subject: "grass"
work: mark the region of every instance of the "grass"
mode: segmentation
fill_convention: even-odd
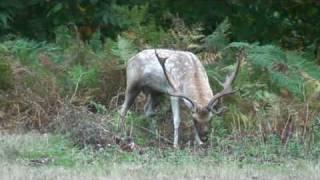
[[[241,154],[226,155],[216,148],[205,150],[187,148],[182,150],[151,148],[144,148],[145,153],[141,155],[137,152],[125,152],[114,146],[111,146],[104,149],[97,150],[87,147],[81,149],[74,146],[65,136],[49,134],[30,133],[24,134],[1,135],[0,140],[0,179],[149,179],[154,177],[158,179],[170,179],[174,177],[181,179],[303,179],[319,179],[320,164],[316,161],[311,161],[304,159],[292,159],[288,158],[276,163],[269,163],[254,161],[244,161],[249,158],[251,154]]]

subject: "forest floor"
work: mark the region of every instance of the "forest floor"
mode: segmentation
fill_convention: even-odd
[[[21,180],[54,179],[158,179],[251,179],[255,180],[262,179],[320,179],[320,166],[319,162],[313,162],[309,160],[299,159],[289,159],[279,162],[255,162],[249,163],[245,162],[240,159],[230,159],[219,156],[221,155],[208,150],[207,151],[191,148],[176,150],[168,147],[164,148],[149,148],[143,149],[144,153],[138,152],[126,152],[114,146],[98,149],[93,149],[89,147],[81,148],[72,145],[71,141],[63,135],[45,134],[40,134],[36,132],[30,132],[25,134],[2,134],[0,137],[0,179],[4,180],[11,179]]]

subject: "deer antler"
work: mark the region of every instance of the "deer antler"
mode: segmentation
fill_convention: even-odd
[[[176,91],[176,88],[169,77],[165,68],[165,63],[168,58],[169,57],[163,58],[161,58],[157,52],[155,48],[155,54],[158,60],[158,61],[160,64],[163,70],[165,77],[169,84],[171,88],[175,91]]]
[[[157,52],[156,48],[155,50],[155,54],[163,70],[165,77],[169,84],[172,89],[173,89],[174,93],[167,92],[167,94],[171,96],[176,97],[182,98],[188,101],[191,105],[191,109],[194,111],[196,107],[193,101],[189,98],[180,94],[178,94],[176,93],[177,89],[176,88],[172,82],[168,75],[165,67],[165,63],[168,58],[169,57],[163,58],[161,58]]]
[[[236,77],[239,71],[241,62],[245,58],[245,54],[243,50],[241,50],[237,57],[237,63],[235,71],[233,72],[229,75],[228,74],[224,82],[225,83],[218,81],[220,85],[224,86],[223,87],[223,90],[215,94],[208,104],[207,108],[209,109],[207,110],[213,111],[213,107],[217,104],[218,100],[224,96],[229,95],[235,93],[234,89],[233,91],[232,88],[232,84]]]

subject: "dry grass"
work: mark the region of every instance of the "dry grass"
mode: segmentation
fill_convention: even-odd
[[[7,180],[13,179],[17,180],[60,179],[58,180],[89,179],[238,179],[242,180],[249,179],[257,180],[262,179],[282,179],[286,180],[301,179],[319,179],[320,164],[303,160],[289,160],[284,163],[276,165],[266,164],[247,164],[236,161],[229,160],[220,162],[210,155],[203,155],[199,156],[199,152],[195,153],[185,153],[182,151],[170,151],[163,156],[155,155],[156,152],[149,150],[143,155],[136,155],[133,153],[105,150],[97,152],[86,149],[78,150],[67,143],[63,137],[57,137],[50,135],[44,135],[36,133],[31,133],[23,135],[0,135],[0,179]],[[38,153],[38,158],[49,157],[58,161],[62,161],[67,164],[52,163],[34,164],[35,158]],[[67,166],[68,161],[73,161],[74,166]]]
[[[5,91],[0,91],[0,113],[3,112],[4,116],[0,116],[0,126],[6,129],[16,129],[21,128],[28,129],[41,128],[46,127],[52,117],[54,116],[61,105],[61,98],[59,94],[59,88],[56,83],[56,79],[48,74],[44,73],[40,75],[35,72],[31,71],[31,69],[17,62],[15,63],[11,63],[11,68],[13,72],[13,86],[9,89]]]
[[[49,126],[49,131],[54,131],[54,132],[67,135],[72,140],[74,144],[80,147],[84,147],[88,145],[91,145],[97,148],[104,147],[109,144],[113,144],[113,138],[116,134],[113,120],[110,115],[106,115],[96,114],[89,111],[84,107],[75,107],[70,104],[65,103],[63,107],[58,111],[57,115],[51,122]]]
[[[55,179],[63,180],[84,179],[163,179],[237,179],[241,180],[254,179],[281,179],[285,180],[304,179],[319,179],[319,166],[314,167],[310,166],[300,168],[289,165],[286,167],[282,167],[278,169],[261,169],[258,167],[253,166],[239,167],[233,164],[229,164],[214,166],[194,166],[190,165],[161,167],[159,165],[152,168],[154,173],[150,174],[147,172],[150,168],[145,169],[143,165],[140,166],[120,164],[116,164],[112,167],[105,167],[103,168],[99,167],[95,169],[86,170],[80,169],[65,169],[61,167],[31,167],[22,165],[1,163],[0,166],[0,179],[7,180],[15,179],[16,180],[27,180],[48,179],[46,180]]]

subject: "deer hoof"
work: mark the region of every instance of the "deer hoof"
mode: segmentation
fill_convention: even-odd
[[[179,149],[180,148],[178,144],[174,144],[173,147],[175,149]]]

